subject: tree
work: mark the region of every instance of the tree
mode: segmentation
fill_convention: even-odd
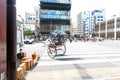
[[[97,35],[94,33],[92,33],[92,37],[95,37]]]
[[[24,30],[24,34],[25,36],[29,36],[32,35],[32,30],[28,29],[26,30]]]

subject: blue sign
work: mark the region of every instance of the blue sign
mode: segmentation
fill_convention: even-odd
[[[96,12],[92,11],[92,15],[94,15],[94,13]]]

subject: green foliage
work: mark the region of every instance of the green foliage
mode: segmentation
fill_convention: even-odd
[[[97,35],[94,33],[92,33],[92,37],[95,37]]]
[[[25,30],[24,29],[24,34],[25,36],[29,36],[32,35],[32,31],[29,29]]]

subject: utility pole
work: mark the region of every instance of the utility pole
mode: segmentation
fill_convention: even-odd
[[[16,35],[17,37],[16,32],[16,5],[15,7],[16,3],[16,0],[7,0],[7,80],[17,80],[17,69],[16,65],[17,61],[16,63],[17,59],[16,51],[17,53],[16,49],[17,47],[16,42],[17,44]]]

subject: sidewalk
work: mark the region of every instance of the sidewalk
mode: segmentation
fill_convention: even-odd
[[[109,67],[111,68],[94,68],[82,69],[78,69],[62,70],[46,71],[40,71],[42,72],[38,71],[27,71],[26,75],[24,80],[120,80],[120,68],[116,68],[116,71],[112,72],[114,71],[112,71],[114,67]],[[107,72],[104,72],[105,71]],[[117,73],[119,74],[116,74]]]

